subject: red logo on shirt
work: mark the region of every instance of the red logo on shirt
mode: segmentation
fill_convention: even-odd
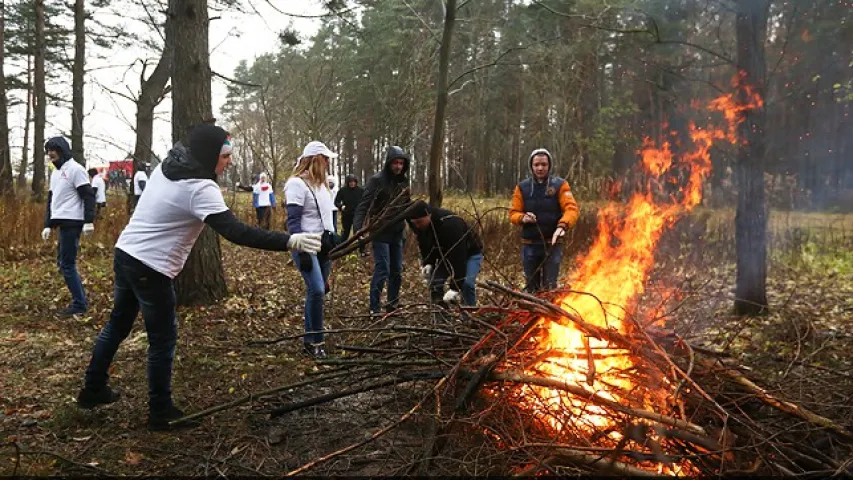
[[[264,191],[265,191],[269,190],[269,186],[267,185],[263,185],[262,187],[261,185],[261,190]]]

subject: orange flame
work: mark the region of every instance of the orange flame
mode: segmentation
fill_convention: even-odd
[[[701,202],[703,181],[711,171],[710,149],[718,139],[736,143],[738,126],[748,111],[763,106],[762,100],[745,81],[745,75],[739,74],[732,82],[737,91],[712,100],[708,106],[709,110],[720,112],[726,121],[726,128],[701,128],[691,122],[688,131],[693,146],[677,160],[673,158],[670,140],[657,144],[648,137],[644,139],[640,152],[644,172],[658,179],[676,169],[684,175],[676,180],[681,191],[667,202],[657,202],[654,191],[635,192],[623,210],[613,203],[599,211],[598,233],[588,253],[577,259],[577,267],[571,278],[572,291],[555,302],[565,310],[576,314],[589,324],[627,334],[632,328],[625,316],[645,289],[645,284],[654,265],[654,252],[663,232]],[[573,323],[542,318],[548,334],[538,344],[546,353],[527,371],[540,375],[544,374],[584,388],[609,400],[620,401],[620,392],[636,391],[639,387],[647,389],[645,404],[636,407],[668,412],[671,385],[634,385],[631,377],[623,373],[642,366],[635,364],[630,352],[614,348],[606,341],[588,337]],[[541,387],[525,386],[526,398],[538,398],[538,404],[529,405],[544,417],[555,431],[560,432],[563,428],[556,412],[571,412],[575,425],[580,418],[590,431],[613,426],[603,409],[563,391]],[[590,372],[590,354],[594,354],[594,372]],[[683,466],[665,472],[690,471]],[[613,431],[609,437],[618,439],[621,435]]]

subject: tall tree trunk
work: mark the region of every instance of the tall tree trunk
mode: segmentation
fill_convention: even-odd
[[[184,139],[190,127],[207,122],[212,123],[211,78],[208,43],[209,22],[207,0],[169,0],[170,21],[167,30],[167,43],[174,47],[174,55],[172,66],[172,138],[174,143]],[[183,305],[211,304],[227,295],[227,288],[221,262],[221,253],[218,235],[206,225],[193,248],[183,270],[174,280],[178,304]]]
[[[26,187],[26,175],[29,163],[29,151],[30,131],[32,111],[32,99],[33,95],[32,80],[32,57],[30,53],[27,53],[27,73],[26,96],[26,100],[24,128],[24,135],[21,160],[19,165],[19,169],[17,181],[17,187],[22,190]]]
[[[766,240],[767,220],[764,185],[765,137],[765,110],[763,106],[747,110],[739,127],[740,144],[737,151],[738,204],[735,221],[736,233],[737,270],[735,312],[739,314],[754,315],[767,310],[766,284],[767,262]],[[763,100],[765,92],[765,39],[769,0],[739,0],[736,24],[737,46],[737,67],[742,76],[739,90],[740,102],[748,103],[746,86],[750,86]]]
[[[153,137],[154,110],[168,93],[167,84],[171,75],[173,50],[168,40],[172,39],[167,36],[160,59],[151,75],[146,80],[144,76],[145,72],[143,69],[140,80],[141,81],[140,94],[137,101],[136,128],[136,138],[133,156],[134,163],[148,163],[154,155],[152,147]],[[166,30],[168,31],[170,21],[167,17],[166,24]]]
[[[45,142],[44,138],[46,118],[45,61],[45,29],[44,0],[35,0],[35,39],[36,45],[34,59],[35,64],[34,81],[34,104],[35,108],[34,127],[33,170],[32,195],[35,200],[41,202],[44,198],[45,172],[45,164],[43,151]]]
[[[85,49],[85,5],[84,0],[75,0],[74,7],[74,20],[75,52],[72,73],[72,98],[71,145],[73,158],[85,168],[86,164],[84,153],[84,131],[83,127],[84,113]]]
[[[9,194],[13,192],[13,168],[11,162],[9,139],[8,112],[7,107],[6,87],[4,67],[5,57],[5,0],[0,0],[0,195]]]
[[[448,97],[448,73],[452,36],[455,23],[457,0],[447,0],[445,7],[445,15],[442,40],[439,55],[439,71],[437,83],[437,94],[435,116],[429,162],[429,179],[428,183],[430,204],[436,207],[440,207],[442,203],[442,186],[440,168],[443,155],[445,113]]]

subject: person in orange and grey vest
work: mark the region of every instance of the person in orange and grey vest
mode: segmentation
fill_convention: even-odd
[[[578,220],[579,208],[567,181],[552,174],[554,167],[553,157],[548,150],[541,148],[535,150],[530,154],[528,163],[532,176],[521,181],[514,190],[509,216],[512,223],[521,226],[522,252],[522,260],[526,283],[525,289],[529,292],[556,288],[562,256],[562,246],[560,241],[568,228],[572,228]]]

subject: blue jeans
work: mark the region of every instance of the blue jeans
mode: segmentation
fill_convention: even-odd
[[[480,271],[483,259],[482,252],[469,257],[467,261],[465,278],[461,288],[462,305],[468,306],[472,306],[476,305],[476,279]],[[444,291],[444,285],[449,275],[445,268],[440,266],[435,272],[430,283],[431,297],[434,303],[443,299]]]
[[[403,239],[399,238],[391,242],[372,242],[372,248],[374,264],[374,269],[370,287],[370,313],[380,313],[381,294],[387,280],[388,285],[387,304],[388,308],[396,308],[399,302],[399,296],[402,280],[403,250]]]
[[[535,292],[544,289],[556,289],[562,257],[562,244],[547,247],[542,244],[522,244],[522,260],[526,283],[525,289],[529,292]]]
[[[82,226],[78,227],[59,227],[58,241],[57,264],[59,269],[63,276],[68,289],[72,297],[72,303],[71,308],[84,313],[87,309],[88,303],[77,268],[77,255],[79,248],[80,238],[82,230]]]
[[[115,283],[114,290],[114,306],[109,320],[98,335],[89,366],[86,372],[86,388],[98,390],[107,384],[109,367],[120,344],[130,333],[138,313],[141,309],[148,340],[148,359],[147,370],[149,389],[149,409],[153,412],[165,412],[172,407],[171,390],[172,366],[177,342],[176,301],[172,280],[168,277],[153,270],[120,249],[116,249],[114,260]]]
[[[307,344],[316,344],[324,342],[324,336],[322,332],[324,328],[324,308],[325,286],[329,276],[331,263],[328,259],[321,266],[317,256],[311,254],[312,268],[309,272],[300,271],[306,286],[306,296],[304,310],[304,326],[305,332],[319,332],[306,335],[302,340]],[[293,251],[292,255],[295,263],[299,269],[299,251]]]

